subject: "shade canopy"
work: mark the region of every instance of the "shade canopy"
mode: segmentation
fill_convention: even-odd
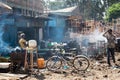
[[[0,8],[9,9],[7,10],[12,10],[12,8],[6,4],[1,2],[0,3]]]

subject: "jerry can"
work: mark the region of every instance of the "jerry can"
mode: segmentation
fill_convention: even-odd
[[[45,66],[45,62],[44,58],[38,58],[37,61],[38,68],[44,68]]]

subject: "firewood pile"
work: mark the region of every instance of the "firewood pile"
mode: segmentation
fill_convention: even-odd
[[[10,66],[10,70],[13,72],[19,71],[20,68],[24,66],[25,54],[26,53],[18,53],[12,52],[10,55],[10,59],[11,65]]]

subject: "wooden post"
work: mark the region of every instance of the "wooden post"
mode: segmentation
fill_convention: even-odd
[[[27,51],[26,49],[25,56],[24,65],[24,69],[28,69],[28,65],[27,58]]]
[[[33,72],[33,65],[34,67],[33,62],[33,54],[34,50],[37,50],[33,48],[26,48],[25,58],[25,62],[24,67],[25,69],[29,69],[31,71],[31,75]],[[30,64],[28,64],[28,59],[27,61],[28,57],[27,55],[30,54],[29,58],[30,56]],[[29,52],[29,53],[28,54],[28,52]]]
[[[31,50],[30,53],[30,68],[32,74],[33,71],[33,50]]]

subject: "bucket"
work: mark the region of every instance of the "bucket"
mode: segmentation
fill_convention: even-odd
[[[29,40],[28,43],[28,47],[30,48],[34,48],[38,45],[37,44],[36,40]]]
[[[38,58],[37,61],[38,68],[44,68],[45,62],[44,58]]]

